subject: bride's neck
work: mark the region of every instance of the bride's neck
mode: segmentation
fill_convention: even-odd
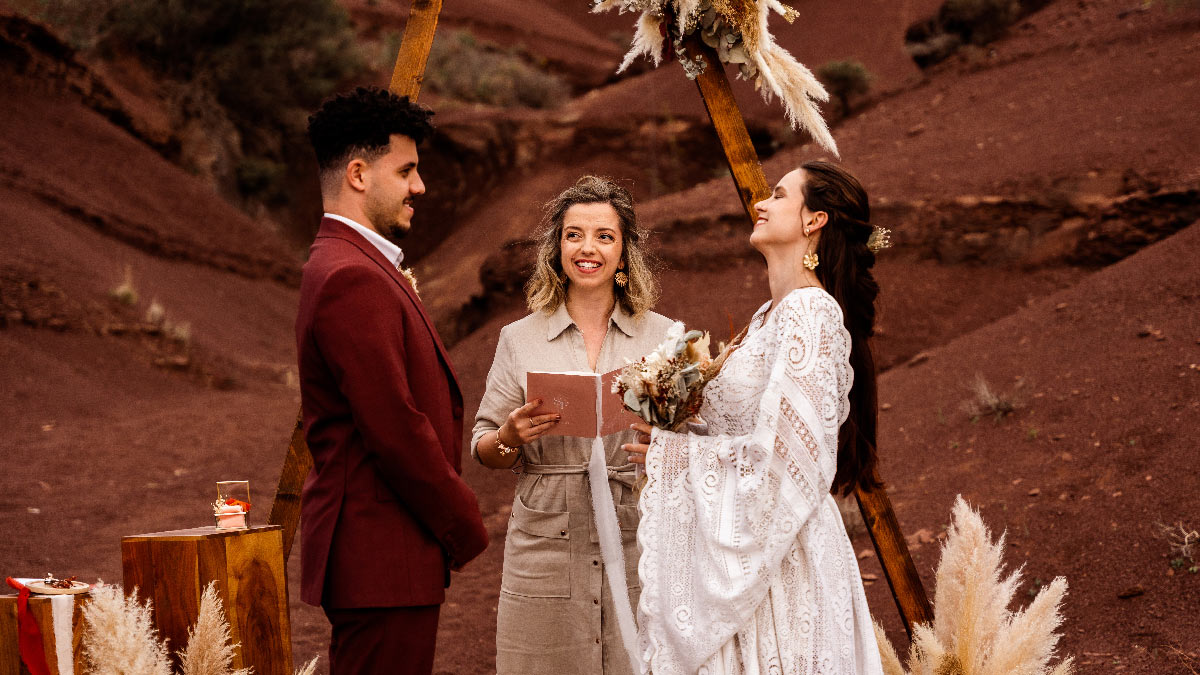
[[[773,248],[763,252],[767,265],[768,281],[772,298],[771,309],[777,306],[794,289],[807,287],[822,287],[820,282],[814,271],[808,269],[803,266],[803,258],[806,248],[799,246],[791,246],[784,248]]]

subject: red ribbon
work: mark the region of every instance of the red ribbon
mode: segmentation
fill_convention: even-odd
[[[11,577],[6,577],[6,583],[18,591],[18,625],[19,651],[23,662],[32,675],[50,675],[44,652],[43,638],[36,621],[29,611],[28,602],[30,591],[27,587]]]

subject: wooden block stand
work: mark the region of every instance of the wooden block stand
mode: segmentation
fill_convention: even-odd
[[[29,671],[21,661],[18,643],[18,627],[17,614],[18,600],[15,590],[10,594],[0,595],[0,675],[28,675]],[[42,634],[45,658],[51,673],[55,675],[59,673],[56,644],[52,618],[51,600],[48,596],[31,595],[28,606]],[[90,596],[86,594],[74,595],[72,656],[74,662],[71,672],[81,675],[85,670],[82,651],[81,634],[83,626],[82,609]]]
[[[242,530],[221,530],[209,527],[127,536],[121,541],[124,589],[128,596],[137,587],[140,600],[153,600],[154,619],[161,636],[169,639],[169,648],[173,652],[183,648],[187,641],[188,629],[196,622],[201,597],[208,584],[214,581],[223,604],[235,649],[234,668],[252,667],[255,675],[290,675],[292,671],[288,598],[281,526],[265,525]]]

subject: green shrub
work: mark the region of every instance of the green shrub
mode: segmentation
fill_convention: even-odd
[[[297,108],[310,109],[331,93],[338,84],[359,71],[363,64],[353,44],[355,37],[346,12],[332,0],[206,0],[200,3],[183,0],[123,0],[109,13],[102,44],[110,49],[134,51],[160,72],[180,80],[195,82],[210,88],[239,126],[260,127],[273,123],[295,126],[289,112]]]
[[[567,84],[553,74],[529,64],[516,54],[504,52],[480,43],[468,31],[438,33],[430,52],[426,70],[425,84],[433,91],[445,97],[467,102],[476,102],[505,107],[520,106],[535,108],[546,108],[558,106],[570,94]]]
[[[286,165],[261,156],[249,156],[240,161],[235,169],[236,178],[240,191],[243,195],[262,198],[269,201],[278,200],[283,194],[283,186],[286,176]]]
[[[946,32],[959,35],[966,43],[982,45],[992,41],[1001,36],[1021,15],[1021,4],[1019,0],[946,0],[940,11],[941,22]]]
[[[862,63],[855,60],[830,61],[818,69],[817,75],[832,96],[837,99],[843,116],[850,113],[850,97],[864,94],[869,91],[872,75]]]

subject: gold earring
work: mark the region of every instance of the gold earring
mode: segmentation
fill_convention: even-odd
[[[614,281],[616,285],[623,288],[627,285],[628,281],[628,277],[624,271],[618,271],[614,276]]]
[[[804,267],[811,271],[815,270],[819,264],[818,255],[814,252],[812,253],[806,253],[803,257],[802,263]]]

